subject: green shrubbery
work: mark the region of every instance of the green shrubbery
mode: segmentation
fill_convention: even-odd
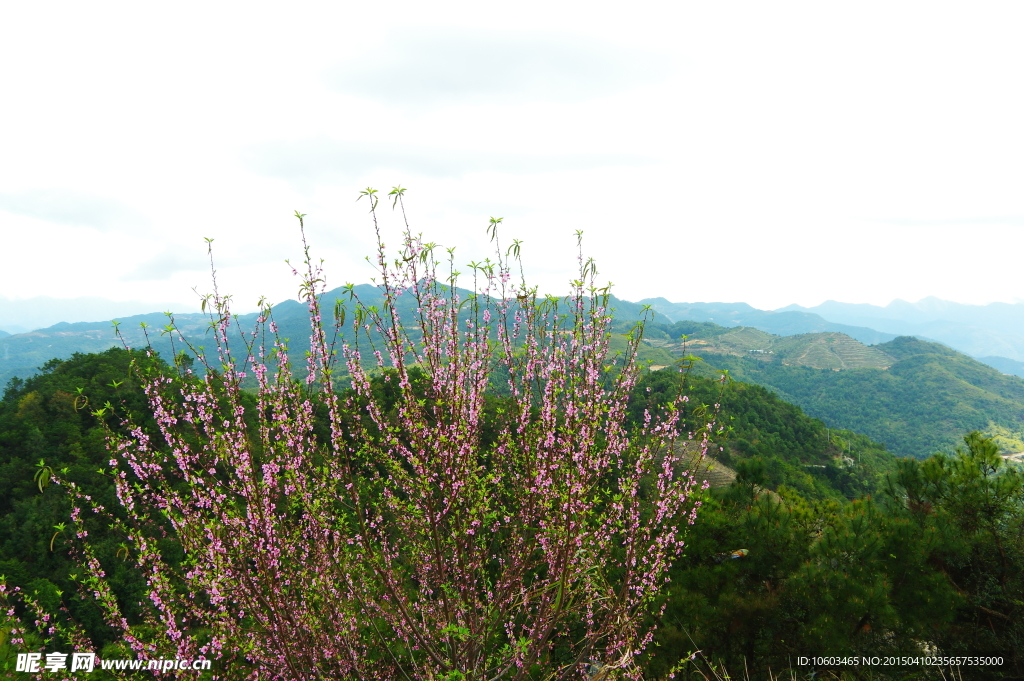
[[[731,488],[713,491],[703,506],[684,558],[674,567],[657,647],[648,668],[655,676],[695,650],[728,670],[751,669],[752,678],[765,678],[766,669],[789,670],[800,656],[921,656],[926,654],[1003,657],[1003,666],[965,670],[963,678],[1018,678],[1024,671],[1024,582],[1024,505],[1021,472],[1005,467],[989,439],[972,432],[955,456],[937,455],[925,461],[900,460],[883,493],[848,503],[827,499],[810,500],[784,484],[776,494],[755,489],[753,481],[739,478]],[[876,678],[912,678],[915,671],[871,669]],[[749,550],[743,558],[721,560],[724,553],[740,548]]]

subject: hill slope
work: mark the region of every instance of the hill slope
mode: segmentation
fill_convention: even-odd
[[[709,324],[694,326],[683,322],[674,325],[661,338],[649,333],[648,343],[679,355],[685,351],[697,354],[721,354],[748,357],[763,362],[777,361],[787,365],[798,365],[821,369],[888,368],[895,359],[876,347],[867,346],[844,334],[833,332],[803,334],[790,336],[778,336],[750,327],[724,328]],[[685,342],[679,339],[681,332],[691,336]]]
[[[923,457],[955,447],[964,433],[975,429],[997,436],[1004,452],[1024,451],[1024,380],[1004,374],[976,360],[940,344],[904,337],[864,350],[863,366],[836,370],[842,355],[813,347],[822,341],[812,337],[799,346],[800,336],[774,340],[781,350],[773,355],[735,352],[711,338],[709,343],[691,348],[715,368],[729,369],[734,378],[768,387],[812,416],[822,419],[828,425],[857,431],[882,443],[897,455]],[[707,335],[698,330],[694,335],[697,342]],[[786,341],[795,345],[783,351]]]

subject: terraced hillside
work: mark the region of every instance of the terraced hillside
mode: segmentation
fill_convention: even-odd
[[[735,481],[737,476],[735,471],[710,455],[702,460],[695,459],[689,468],[700,486],[706,482],[709,487],[714,489],[727,487]]]
[[[886,369],[896,361],[892,357],[877,348],[865,345],[842,333],[832,332],[781,337],[773,345],[785,364],[808,366],[816,368],[840,370],[845,369],[875,368]]]

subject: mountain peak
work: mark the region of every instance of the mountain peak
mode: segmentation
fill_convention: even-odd
[[[934,354],[949,356],[955,356],[961,354],[947,346],[940,343],[926,341],[912,336],[901,336],[875,347],[896,359],[904,359],[915,355]]]

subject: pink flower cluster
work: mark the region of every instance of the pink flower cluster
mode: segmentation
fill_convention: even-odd
[[[306,248],[302,288],[311,323],[310,351],[298,376],[266,307],[240,359],[229,345],[231,317],[227,298],[210,297],[218,360],[203,375],[149,376],[146,389],[161,434],[158,442],[136,426],[125,439],[110,434],[119,496],[132,521],[124,526],[129,556],[148,574],[151,616],[146,634],[125,622],[94,555],[87,552],[90,585],[109,620],[141,654],[215,659],[215,677],[262,679],[527,679],[540,667],[552,678],[583,678],[595,661],[627,678],[640,678],[635,659],[651,639],[649,612],[695,511],[696,480],[684,470],[676,426],[682,398],[633,433],[626,427],[626,402],[637,381],[638,327],[620,358],[609,358],[608,291],[594,285],[595,268],[581,257],[571,296],[542,297],[513,275],[520,244],[503,251],[492,220],[495,259],[472,264],[473,290],[460,290],[453,260],[437,260],[434,248],[404,229],[399,252],[390,258],[383,244],[376,199],[368,189],[378,241],[379,300],[363,302],[354,292],[332,327],[322,321],[323,273]],[[167,564],[157,544],[166,536],[178,537],[187,558],[178,569]],[[254,381],[253,398],[243,389],[246,367]]]

